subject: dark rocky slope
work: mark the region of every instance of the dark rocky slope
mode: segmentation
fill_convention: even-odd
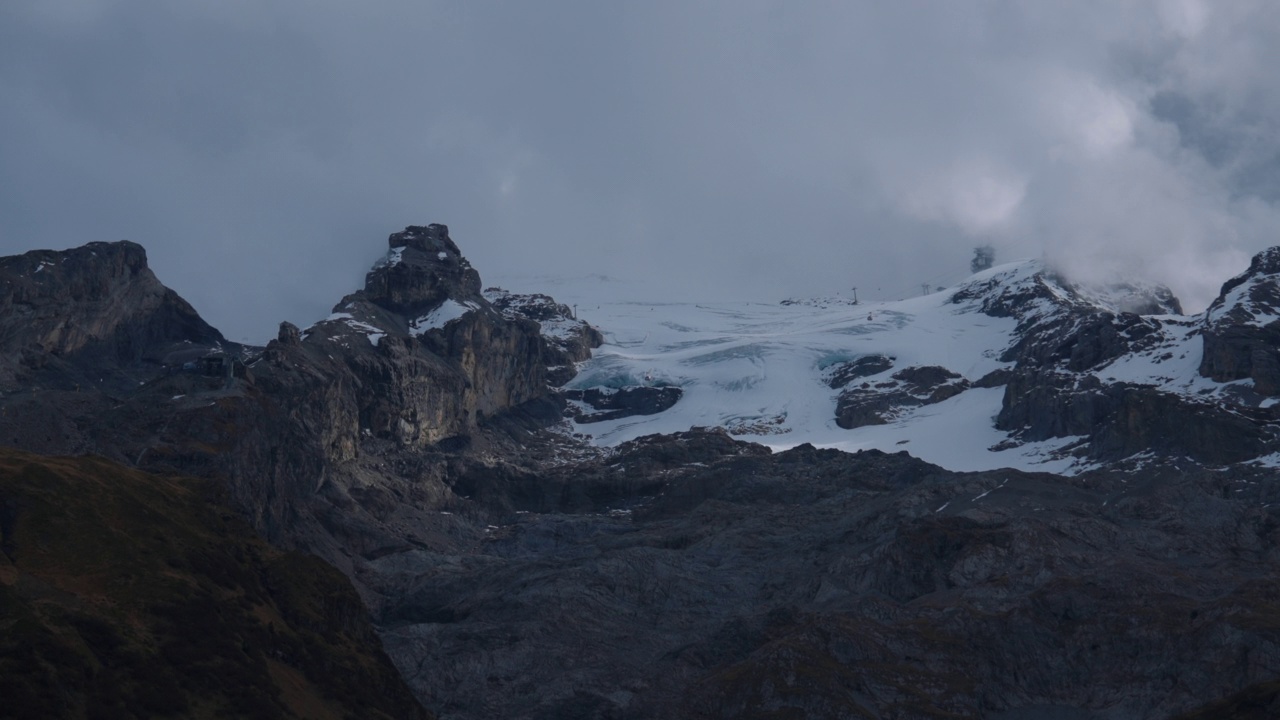
[[[214,498],[216,490],[209,482],[160,478],[96,458],[50,458],[0,449],[0,718],[146,718],[150,717],[289,718],[425,718],[429,716],[411,696],[383,652],[354,589],[341,574],[313,557],[272,549]]]
[[[405,594],[381,616],[388,650],[425,701],[448,718],[773,718],[780,717],[931,718],[1165,718],[1280,676],[1280,580],[1273,570],[1280,554],[1280,481],[1272,474],[1095,475],[1073,479],[1011,472],[953,474],[901,454],[824,452],[805,446],[776,455],[716,432],[694,432],[626,445],[613,457],[569,469],[559,486],[589,487],[597,502],[534,500],[501,485],[474,494],[472,516],[490,526],[463,554],[416,549],[417,561],[387,557],[382,572],[430,566],[405,578]]]

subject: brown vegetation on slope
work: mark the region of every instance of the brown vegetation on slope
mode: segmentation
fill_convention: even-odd
[[[315,557],[280,552],[262,541],[212,497],[212,486],[202,481],[156,477],[98,458],[47,458],[0,448],[0,698],[0,718],[139,718],[143,717],[338,718],[425,718],[429,715],[414,701],[384,654],[353,588],[341,574]]]

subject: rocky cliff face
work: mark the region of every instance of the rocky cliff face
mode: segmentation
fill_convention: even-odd
[[[201,438],[218,452],[192,460],[210,472],[230,478],[236,498],[256,514],[256,521],[274,540],[309,548],[352,573],[365,562],[358,555],[404,544],[406,528],[438,524],[438,507],[455,495],[446,484],[443,464],[423,463],[422,456],[470,458],[458,462],[492,462],[529,431],[560,419],[560,402],[548,385],[547,340],[538,321],[501,312],[480,293],[480,276],[461,255],[444,225],[412,226],[390,237],[388,255],[368,273],[365,288],[340,300],[330,317],[302,331],[286,326],[247,369],[253,378],[240,384],[238,395],[205,412],[188,415],[170,430],[171,442],[180,447],[187,438]],[[390,463],[407,469],[402,473],[386,470]]]
[[[983,311],[995,317],[1011,316],[1019,319],[1015,339],[1002,358],[1014,365],[1001,375],[1006,394],[995,427],[1011,433],[1011,444],[1069,437],[1080,438],[1069,451],[1093,461],[1112,462],[1139,455],[1187,459],[1212,465],[1240,462],[1276,451],[1275,414],[1261,402],[1272,382],[1268,373],[1277,338],[1268,335],[1266,314],[1280,299],[1274,277],[1279,253],[1273,250],[1256,256],[1249,271],[1227,283],[1221,296],[1201,318],[1180,316],[1180,306],[1167,289],[1122,287],[1117,296],[1077,287],[1047,272],[1015,283],[996,278],[968,286],[953,297],[956,302],[981,302]],[[1185,373],[1189,357],[1200,357],[1199,374],[1221,382],[1257,377],[1251,387],[1198,387]],[[1157,311],[1154,316],[1115,311],[1120,306]]]
[[[53,366],[47,377],[73,383],[137,383],[131,379],[144,363],[153,369],[185,359],[192,344],[204,350],[225,342],[221,334],[202,320],[188,303],[160,283],[148,267],[144,248],[134,243],[123,241],[112,243],[97,242],[64,252],[38,251],[0,259],[0,387],[18,388],[33,385],[42,368]],[[116,374],[128,367],[128,379]]]
[[[1248,270],[1224,284],[1219,296],[1206,311],[1202,333],[1205,348],[1199,370],[1202,375],[1219,382],[1249,379],[1257,393],[1267,396],[1280,395],[1280,248],[1273,248],[1255,255]]]
[[[543,294],[523,295],[510,293],[500,288],[489,288],[484,295],[508,319],[523,319],[535,321],[540,325],[543,364],[547,367],[549,383],[556,386],[563,386],[577,374],[576,364],[591,358],[591,350],[600,347],[604,340],[600,331],[583,321],[577,319],[570,308]]]
[[[295,347],[342,358],[362,388],[353,415],[359,422],[347,424],[344,448],[353,447],[356,436],[364,431],[405,444],[429,445],[446,438],[468,434],[487,418],[548,394],[540,326],[526,319],[504,317],[480,293],[480,276],[461,255],[442,224],[411,228],[389,237],[389,254],[367,275],[365,288],[341,300],[331,317],[309,328],[296,347],[275,343],[268,347],[267,360],[274,368],[308,356],[292,352]],[[341,452],[333,460],[350,460],[350,452]]]
[[[1017,440],[1031,442],[1064,437],[1080,437],[1075,451],[1095,461],[1112,462],[1142,454],[1189,459],[1200,464],[1219,465],[1246,461],[1264,455],[1274,443],[1274,434],[1269,428],[1271,414],[1264,411],[1242,411],[1214,402],[1199,401],[1146,386],[1127,383],[1103,383],[1096,376],[1029,370],[1014,373],[1006,386],[1002,409],[996,419],[996,427],[1016,433]]]

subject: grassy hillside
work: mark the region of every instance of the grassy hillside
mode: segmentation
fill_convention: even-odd
[[[181,717],[204,718],[427,718],[382,651],[358,597],[344,576],[316,558],[272,549],[217,503],[207,482],[151,476],[99,458],[50,458],[0,448],[0,699],[0,718],[116,718]]]

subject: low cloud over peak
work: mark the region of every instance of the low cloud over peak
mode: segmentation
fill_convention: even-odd
[[[1065,5],[1008,1],[789,4],[767,1],[617,6],[582,1],[449,7],[426,3],[231,3],[175,5],[146,0],[58,1],[0,7],[0,136],[5,144],[0,201],[0,252],[128,237],[147,246],[158,273],[233,337],[263,340],[281,318],[308,324],[359,282],[388,233],[410,223],[445,222],[483,275],[599,272],[641,279],[659,297],[764,298],[848,289],[889,298],[964,276],[973,245],[992,243],[1003,257],[1049,255],[1079,274],[1141,273],[1169,283],[1192,311],[1204,305],[1253,252],[1280,241],[1280,79],[1280,9],[1272,3],[1153,0]]]

